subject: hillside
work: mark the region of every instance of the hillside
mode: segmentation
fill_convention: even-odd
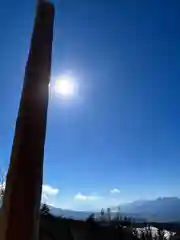
[[[175,197],[166,197],[162,198],[159,198],[154,200],[136,201],[131,203],[120,205],[121,212],[121,216],[127,216],[132,217],[136,219],[136,221],[143,221],[145,220],[149,222],[180,222],[180,199]],[[51,213],[56,216],[60,216],[71,217],[75,219],[85,219],[93,212],[89,211],[82,211],[64,210],[59,208],[51,207]],[[117,207],[112,207],[112,215],[115,214]],[[98,212],[94,212],[97,216],[101,213]]]
[[[141,201],[137,201],[129,204],[121,205],[121,211],[126,213],[127,214],[133,214],[135,217],[144,218],[148,221],[163,222],[179,222],[180,220],[180,199],[175,197],[163,197],[165,198],[160,198],[153,200]]]

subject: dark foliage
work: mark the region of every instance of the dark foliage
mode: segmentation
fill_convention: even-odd
[[[167,229],[169,231],[173,231],[178,233],[178,229],[180,229],[180,224],[176,223],[170,223],[168,226],[168,223],[162,224],[164,223],[136,223],[134,219],[131,219],[127,217],[123,218],[119,215],[112,218],[110,210],[109,209],[106,213],[103,208],[98,219],[92,213],[85,221],[81,221],[70,219],[63,217],[55,217],[50,214],[48,206],[44,204],[41,209],[40,235],[40,239],[43,240],[47,239],[52,240],[60,239],[63,240],[121,240],[167,240],[165,233],[163,229]],[[172,233],[168,240],[180,240],[177,233],[174,237]],[[151,225],[159,229],[156,234],[152,233]]]
[[[40,210],[42,215],[50,215],[50,210],[47,204],[44,203],[41,208],[41,210]]]

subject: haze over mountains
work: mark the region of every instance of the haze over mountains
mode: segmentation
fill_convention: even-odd
[[[126,213],[129,214],[134,214],[135,217],[147,219],[145,220],[150,221],[157,221],[164,222],[180,221],[180,199],[175,197],[165,197],[163,198],[159,198],[155,200],[140,201],[136,201],[132,203],[123,205],[121,207],[121,211]]]
[[[175,197],[163,197],[165,198],[160,198],[153,200],[136,201],[131,203],[120,205],[121,213],[122,216],[126,216],[133,217],[138,220],[140,221],[147,220],[145,221],[164,222],[180,222],[180,199]],[[66,217],[71,217],[77,219],[84,219],[88,217],[92,212],[90,211],[81,211],[65,210],[53,207],[51,207],[52,214],[57,215],[62,215]],[[113,212],[117,210],[118,206],[116,206],[111,208]],[[100,213],[94,213],[97,215]]]

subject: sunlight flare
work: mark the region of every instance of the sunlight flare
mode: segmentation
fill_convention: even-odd
[[[63,75],[59,77],[56,80],[53,88],[54,88],[55,93],[61,96],[66,97],[71,97],[75,95],[76,91],[76,85],[73,77],[71,76],[65,75]]]

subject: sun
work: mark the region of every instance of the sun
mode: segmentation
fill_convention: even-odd
[[[56,81],[55,80],[54,89],[55,93],[56,93],[61,96],[68,97],[73,96],[75,93],[75,84],[74,80],[71,76],[65,75],[58,77]]]

